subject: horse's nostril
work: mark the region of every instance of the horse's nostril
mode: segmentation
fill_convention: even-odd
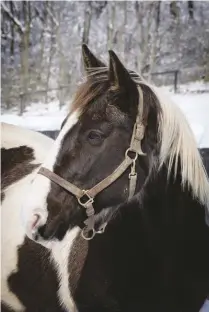
[[[32,229],[36,228],[38,223],[40,219],[40,215],[36,214],[34,214],[33,219],[32,225]]]

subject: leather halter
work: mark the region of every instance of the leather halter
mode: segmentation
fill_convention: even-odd
[[[95,223],[95,216],[94,218],[95,211],[93,205],[95,196],[105,189],[115,181],[131,166],[129,177],[129,199],[133,197],[136,189],[137,178],[136,167],[136,162],[138,155],[145,156],[141,148],[141,142],[144,136],[145,126],[143,123],[143,94],[142,89],[138,86],[139,96],[140,97],[139,102],[138,111],[136,121],[134,125],[130,146],[125,153],[125,157],[122,163],[107,177],[88,190],[83,190],[72,184],[48,169],[43,167],[39,169],[38,173],[46,177],[66,190],[72,194],[77,198],[79,204],[86,209],[87,218],[84,222],[85,226],[82,231],[82,237],[87,240],[92,239],[96,233],[103,233],[107,224],[105,223],[96,231],[94,227]]]

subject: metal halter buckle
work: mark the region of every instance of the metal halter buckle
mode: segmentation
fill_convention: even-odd
[[[91,205],[94,201],[94,198],[93,198],[89,195],[87,190],[83,190],[83,195],[79,198],[77,198],[80,205],[85,207],[89,204],[91,203]],[[87,200],[83,202],[82,199],[82,198],[86,196],[87,198]]]
[[[128,157],[133,160],[134,163],[136,161],[138,157],[138,153],[134,150],[132,148],[128,148],[125,153],[125,156]],[[135,154],[134,157],[132,157],[128,154],[130,153],[134,153]]]

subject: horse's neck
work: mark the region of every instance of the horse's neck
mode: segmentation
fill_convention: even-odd
[[[159,231],[164,231],[164,233],[173,231],[177,236],[179,231],[184,231],[185,229],[190,230],[194,227],[199,225],[201,227],[205,221],[205,213],[204,209],[194,197],[191,191],[186,187],[182,190],[181,179],[180,174],[178,174],[175,180],[172,175],[168,180],[167,177],[167,169],[164,167],[161,171],[155,178],[156,179],[151,179],[146,188],[145,193],[143,200],[143,211],[150,223],[154,229],[159,229]]]

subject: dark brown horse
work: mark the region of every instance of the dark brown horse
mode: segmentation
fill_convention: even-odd
[[[209,184],[193,134],[182,113],[169,99],[132,72],[126,70],[114,53],[110,51],[110,59],[109,70],[84,46],[83,51],[86,70],[88,74],[87,81],[82,84],[75,97],[70,114],[66,119],[58,137],[42,166],[43,170],[36,175],[24,199],[23,218],[25,230],[29,238],[20,246],[16,255],[16,268],[8,277],[8,289],[15,300],[12,306],[15,311],[42,312],[50,311],[113,312],[137,311],[146,312],[160,311],[179,312],[198,312],[203,304],[209,291],[209,229],[205,221],[208,215],[209,203]],[[105,232],[100,233],[101,226]],[[89,234],[92,240],[87,240]]]

